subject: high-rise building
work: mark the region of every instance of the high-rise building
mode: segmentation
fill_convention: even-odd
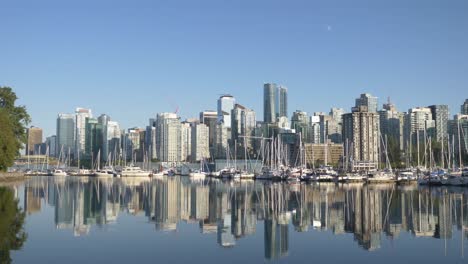
[[[217,112],[208,110],[207,111],[201,112],[200,115],[200,123],[207,125],[209,129],[209,142],[210,156],[214,154],[215,142],[215,134],[217,122]]]
[[[120,158],[121,152],[121,139],[122,133],[120,129],[119,123],[115,121],[108,121],[107,124],[107,131],[108,153],[108,157],[110,153],[110,155],[111,159],[115,161],[116,160]]]
[[[180,147],[178,161],[189,161],[191,160],[192,140],[192,124],[198,123],[198,121],[190,120],[186,120],[188,121],[181,122],[180,129],[180,142],[179,149]]]
[[[288,113],[287,110],[288,106],[287,99],[287,87],[278,86],[273,83],[265,83],[264,86],[264,123],[275,123],[279,117],[287,117]]]
[[[389,100],[388,103],[384,104],[382,110],[378,111],[380,120],[380,130],[383,137],[391,138],[395,140],[399,145],[400,149],[403,149],[404,135],[403,130],[404,132],[404,113],[398,112],[395,106]]]
[[[158,160],[166,162],[176,162],[180,161],[181,151],[181,127],[180,118],[174,113],[161,113],[157,115],[156,124],[156,145]]]
[[[432,105],[427,108],[431,109],[432,117],[435,122],[435,139],[439,142],[446,139],[448,134],[448,125],[447,123],[449,119],[449,110],[448,105]]]
[[[198,123],[193,123],[191,130],[191,160],[195,162],[210,158],[209,147],[209,128],[207,125]]]
[[[229,133],[228,129],[222,124],[218,124],[215,129],[214,158],[220,159],[225,158],[226,158],[226,152],[228,147],[229,137],[228,135]]]
[[[222,95],[218,100],[218,108],[217,112],[218,116],[218,123],[223,123],[226,128],[230,129],[231,127],[231,112],[234,108],[235,102],[235,98],[231,95]]]
[[[33,127],[28,128],[27,131],[27,138],[26,151],[26,155],[35,155],[34,151],[34,147],[36,144],[40,144],[44,141],[42,140],[43,136],[43,130],[40,128],[32,126]]]
[[[156,149],[156,119],[154,118],[150,118],[149,121],[149,126],[146,127],[146,136],[145,140],[148,151],[149,159],[155,159],[157,158]]]
[[[372,94],[364,93],[366,94],[361,94],[359,98],[356,99],[356,103],[355,106],[357,107],[362,106],[366,106],[368,110],[368,112],[377,112],[378,100],[378,98],[371,95]]]
[[[109,149],[109,143],[107,139],[108,135],[108,123],[111,119],[108,115],[104,114],[102,114],[97,119],[102,128],[102,149],[100,154],[102,158],[102,160],[107,161],[108,157]]]
[[[346,113],[345,112],[343,108],[338,108],[332,107],[334,108],[331,108],[329,115],[332,117],[336,124],[342,125],[342,115]]]
[[[465,99],[465,102],[461,105],[461,109],[460,113],[463,115],[468,115],[468,99]]]
[[[320,143],[326,143],[330,141],[337,144],[342,143],[342,120],[342,115],[338,114],[340,113],[336,111],[334,112],[330,112],[334,115],[328,115],[324,113],[320,112],[318,113],[314,113],[314,117],[319,120],[320,130]]]
[[[139,127],[135,127],[133,128],[129,128],[125,134],[124,137],[123,144],[124,154],[124,159],[128,161],[132,161],[136,159],[140,159],[140,144],[141,140],[140,138],[141,134],[140,133],[142,129],[138,128]]]
[[[70,149],[72,154],[74,152],[75,144],[75,115],[71,114],[59,114],[57,120],[56,132],[57,136],[56,152],[56,156],[60,155],[61,151],[67,151]]]
[[[380,135],[379,126],[379,115],[374,112],[369,112],[366,106],[354,107],[351,113],[343,114],[343,140],[351,144],[345,144],[345,153],[351,153],[353,158],[351,164],[352,170],[366,170],[378,168]]]
[[[468,163],[468,115],[455,115],[453,120],[450,121],[450,127],[452,142],[454,142],[454,158],[455,164],[460,167],[466,166]]]
[[[101,161],[103,159],[103,138],[104,140],[103,131],[103,125],[95,118],[91,118],[86,118],[85,127],[85,153],[88,157],[92,157],[96,158],[99,152]]]
[[[237,103],[231,113],[232,117],[231,130],[231,140],[239,143],[243,143],[245,139],[247,147],[250,148],[252,147],[252,139],[247,138],[240,138],[243,137],[248,137],[253,136],[254,131],[256,124],[256,116],[254,111],[243,106]]]
[[[288,106],[287,95],[288,91],[286,87],[280,85],[276,91],[276,105],[275,103],[276,116],[277,118],[282,117],[288,117]]]
[[[276,110],[275,105],[276,101],[275,99],[276,91],[277,89],[276,84],[271,83],[268,83],[264,84],[264,122],[267,123],[272,123],[276,122]]]
[[[428,137],[435,137],[435,122],[432,116],[432,112],[430,108],[422,107],[417,107],[408,110],[407,114],[405,115],[404,134],[404,143],[406,148],[412,145],[416,145],[418,140],[423,147],[425,142],[426,142]]]
[[[53,135],[51,136],[46,138],[46,145],[48,148],[49,152],[49,156],[54,157],[56,157],[57,141],[57,136]]]
[[[86,118],[92,118],[92,113],[90,109],[80,108],[76,108],[75,113],[76,117],[75,124],[75,138],[76,142],[75,149],[78,152],[83,152],[85,151],[86,133]]]

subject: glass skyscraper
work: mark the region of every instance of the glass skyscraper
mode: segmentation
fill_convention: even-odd
[[[57,120],[56,132],[57,134],[57,142],[56,146],[57,148],[55,151],[56,155],[58,156],[63,147],[63,151],[68,151],[68,149],[74,150],[75,142],[74,131],[75,133],[75,115],[71,114],[59,114]]]
[[[225,127],[230,128],[231,128],[231,112],[234,108],[235,102],[235,98],[231,95],[222,95],[218,100],[218,107],[217,111],[218,115],[218,123],[222,123]]]
[[[287,101],[287,88],[273,83],[265,83],[264,86],[264,123],[275,123],[279,117],[287,117],[287,110],[288,106]]]

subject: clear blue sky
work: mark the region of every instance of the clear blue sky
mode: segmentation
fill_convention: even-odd
[[[379,97],[379,106],[389,95],[400,110],[433,104],[448,104],[453,115],[468,95],[468,1],[429,0],[393,1],[295,1],[291,0],[183,1],[121,1],[117,0],[43,1],[2,0],[0,4],[0,85],[12,86],[20,98],[20,103],[27,106],[33,119],[32,124],[44,128],[46,135],[54,134],[57,113],[73,112],[77,106],[92,108],[94,115],[106,113],[126,127],[146,125],[149,118],[159,112],[174,111],[179,105],[181,117],[194,117],[203,109],[215,109],[219,94],[232,93],[240,103],[256,110],[258,119],[263,119],[262,88],[264,82],[275,82],[289,87],[289,112],[299,109],[309,112],[327,111],[333,106],[349,109],[358,95],[365,91]]]

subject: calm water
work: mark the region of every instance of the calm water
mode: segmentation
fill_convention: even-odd
[[[11,258],[14,263],[251,263],[267,262],[290,263],[314,262],[319,263],[468,263],[463,254],[468,253],[468,188],[419,188],[415,186],[348,184],[298,184],[255,182],[192,181],[184,177],[173,177],[154,180],[65,178],[44,177],[32,179],[21,185],[0,189],[0,208],[16,203],[7,197],[18,197],[18,208],[25,211],[24,228],[27,237],[22,238],[20,228],[13,232],[9,218],[21,224],[21,211],[17,211],[17,218],[0,216],[0,261]],[[2,233],[18,233],[12,237],[15,244],[1,239]]]

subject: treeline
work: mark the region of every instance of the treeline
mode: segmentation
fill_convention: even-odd
[[[30,121],[30,117],[25,106],[15,106],[15,103],[18,98],[10,87],[0,87],[0,171],[6,171],[8,167],[12,166],[16,157],[20,155],[20,151],[27,141],[26,128]]]

